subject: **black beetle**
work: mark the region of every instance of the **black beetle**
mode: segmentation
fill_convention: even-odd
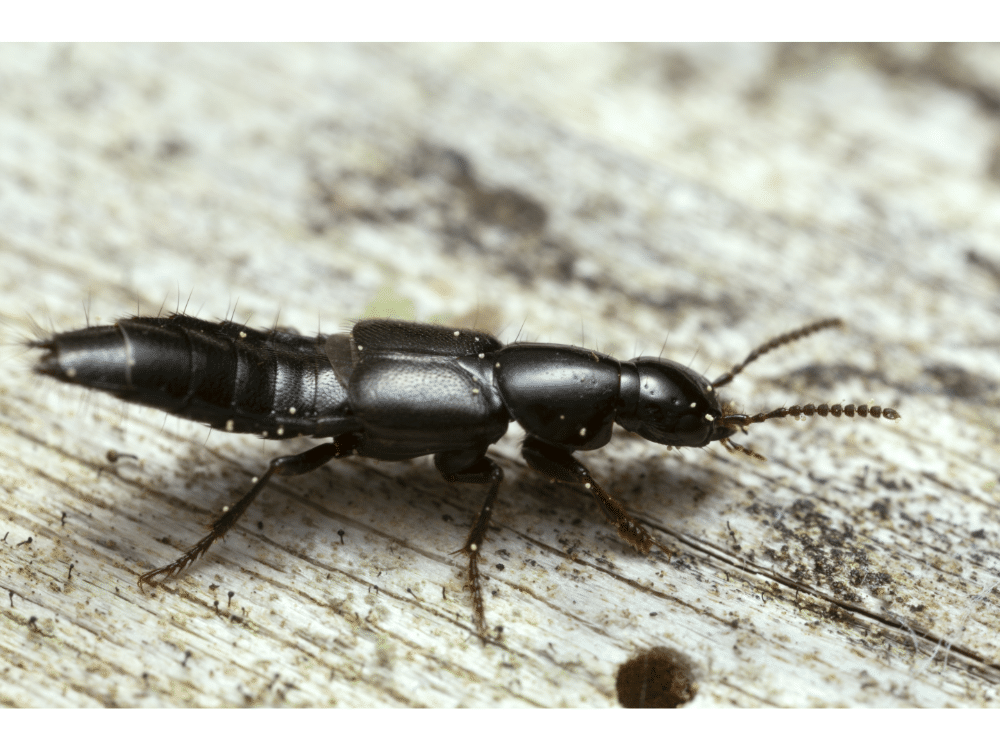
[[[820,415],[900,418],[896,410],[874,406],[795,406],[750,416],[721,405],[716,392],[753,360],[779,346],[842,322],[837,319],[822,320],[766,342],[733,369],[711,382],[686,366],[661,358],[641,357],[625,362],[588,349],[559,344],[515,343],[506,346],[486,332],[385,319],[362,320],[347,334],[309,337],[287,330],[257,331],[229,321],[214,323],[179,314],[166,317],[136,317],[54,336],[32,344],[44,350],[36,371],[232,432],[255,433],[272,440],[303,436],[334,439],[303,453],[275,458],[259,481],[212,525],[211,532],[174,562],[140,576],[140,585],[181,573],[230,530],[274,474],[304,474],[335,458],[357,455],[392,461],[433,454],[435,466],[449,482],[489,484],[488,494],[464,545],[477,632],[487,637],[478,561],[504,472],[485,454],[515,420],[527,431],[521,453],[529,465],[554,481],[578,483],[591,492],[624,541],[645,554],[656,542],[619,502],[605,492],[572,453],[600,448],[610,441],[614,423],[651,441],[668,446],[702,447],[714,441],[759,459],[764,457],[729,441],[738,429],[774,418]]]

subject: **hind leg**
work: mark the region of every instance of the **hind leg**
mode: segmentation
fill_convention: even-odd
[[[325,443],[301,454],[279,457],[272,460],[267,471],[241,499],[213,523],[210,532],[174,562],[146,573],[139,577],[140,588],[145,584],[155,585],[156,579],[173,577],[181,573],[207,552],[213,543],[224,536],[231,529],[260,493],[271,477],[277,474],[298,475],[313,471],[332,459],[352,455],[358,439],[352,435],[343,435],[334,439],[332,443]]]

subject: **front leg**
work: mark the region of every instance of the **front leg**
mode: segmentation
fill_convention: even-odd
[[[500,484],[503,478],[503,471],[499,466],[480,452],[464,451],[435,454],[435,466],[447,481],[478,484],[490,483],[490,488],[486,499],[461,551],[469,556],[468,584],[472,594],[474,609],[474,621],[478,634],[483,641],[487,640],[487,630],[484,605],[478,565],[481,549],[487,533],[492,511],[496,501]]]
[[[597,484],[586,467],[572,456],[571,452],[548,444],[532,436],[528,436],[523,443],[522,454],[529,465],[551,479],[561,482],[581,484],[598,500],[601,508],[608,520],[615,525],[620,537],[635,549],[646,554],[654,544],[670,556],[670,551],[654,540],[641,524],[630,515],[622,504],[613,498]]]

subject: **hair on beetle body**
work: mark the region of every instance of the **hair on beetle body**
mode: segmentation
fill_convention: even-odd
[[[721,443],[727,450],[763,460],[761,455],[730,440],[735,433],[762,422],[789,417],[853,417],[899,420],[896,410],[879,406],[797,405],[749,415],[719,403],[718,392],[752,362],[772,350],[824,329],[842,325],[839,319],[825,319],[767,341],[713,382],[686,366],[660,357],[638,357],[625,361],[582,347],[532,342],[504,344],[488,333],[477,330],[382,319],[360,320],[345,334],[304,336],[288,329],[257,330],[228,320],[216,323],[177,313],[168,317],[124,317],[113,324],[60,333],[31,343],[42,352],[35,371],[61,381],[106,392],[126,402],[142,404],[228,432],[253,433],[273,441],[303,436],[330,440],[301,453],[276,457],[250,489],[212,524],[210,532],[171,563],[139,576],[140,586],[182,573],[232,528],[273,476],[305,474],[334,459],[356,455],[394,462],[433,454],[435,467],[448,482],[488,485],[485,500],[460,551],[465,554],[476,632],[488,639],[479,562],[504,472],[486,453],[516,420],[526,432],[521,453],[527,464],[551,480],[582,485],[594,498],[623,541],[644,554],[654,546],[669,552],[601,486],[573,453],[601,448],[610,441],[614,424],[669,449]]]

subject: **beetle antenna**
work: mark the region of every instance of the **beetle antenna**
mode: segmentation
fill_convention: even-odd
[[[744,428],[748,425],[779,418],[792,417],[832,416],[837,417],[844,416],[852,418],[856,416],[861,418],[868,417],[873,419],[884,418],[890,420],[897,420],[902,417],[896,410],[875,405],[870,406],[849,404],[845,406],[838,404],[831,405],[825,404],[817,405],[807,404],[803,406],[797,405],[751,416],[744,414],[729,414],[718,418],[718,424],[724,427]]]
[[[754,349],[741,364],[737,365],[711,383],[712,387],[717,388],[727,385],[748,365],[763,355],[775,349],[799,339],[803,338],[823,329],[843,326],[843,321],[839,318],[831,318],[818,321],[799,329],[794,330],[772,339]]]

